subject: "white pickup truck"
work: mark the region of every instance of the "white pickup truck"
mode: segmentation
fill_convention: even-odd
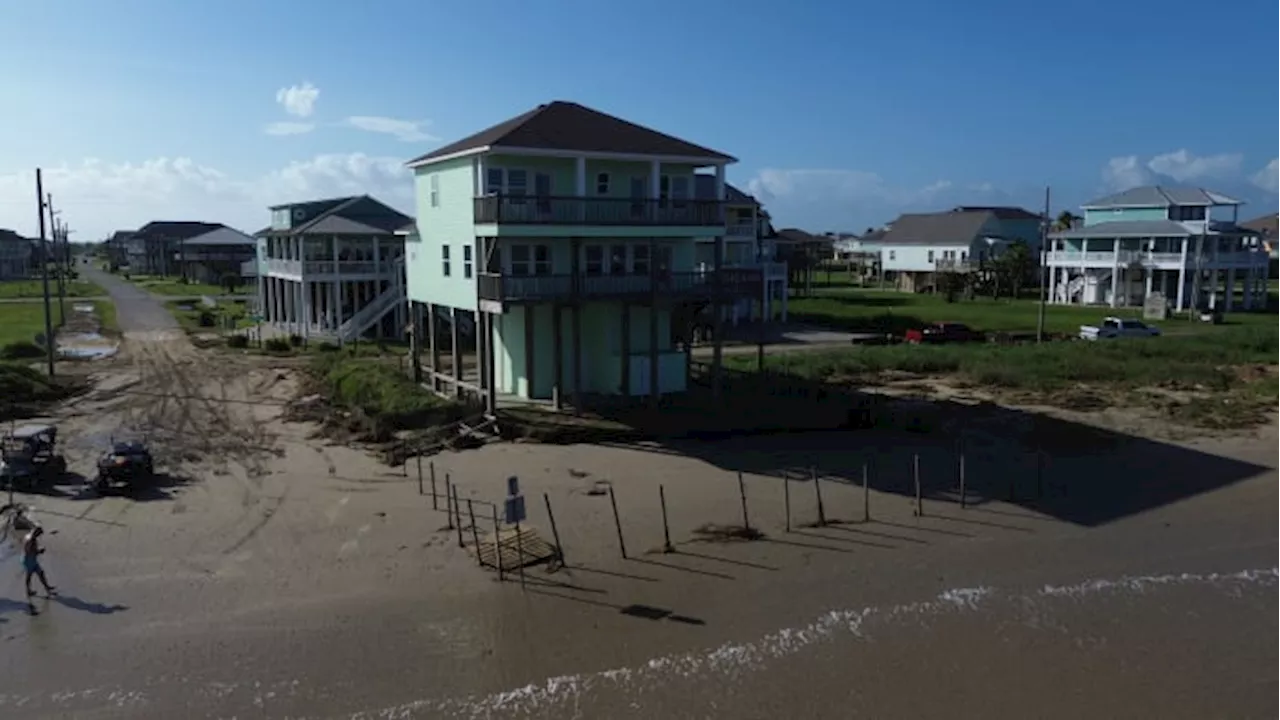
[[[1141,338],[1160,336],[1160,329],[1137,320],[1112,317],[1106,317],[1099,326],[1081,326],[1079,334],[1080,339],[1092,341],[1102,339]]]

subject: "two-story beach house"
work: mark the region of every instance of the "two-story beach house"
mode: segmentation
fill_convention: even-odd
[[[271,225],[257,233],[258,299],[264,321],[283,333],[348,341],[367,335],[383,338],[400,338],[407,323],[405,299],[404,258],[405,236],[398,232],[413,221],[409,217],[366,195],[271,206]]]
[[[452,380],[455,390],[478,392],[492,409],[498,394],[557,403],[571,395],[576,408],[599,396],[659,398],[661,394],[685,391],[688,378],[687,329],[696,315],[743,297],[762,298],[763,280],[759,266],[730,266],[726,261],[725,168],[733,157],[571,102],[551,102],[408,162],[415,174],[418,233],[408,244],[408,293],[417,323],[424,316],[432,325],[440,314],[474,317],[479,383],[463,383],[461,362],[453,362],[454,377],[441,379],[433,327],[418,336],[432,339],[432,379]],[[721,332],[714,332],[713,387],[718,387]],[[699,264],[699,244],[710,245],[710,263]],[[711,183],[709,197],[699,197],[699,183]],[[711,312],[718,326],[724,314]]]
[[[1050,273],[1050,299],[1060,304],[1104,304],[1112,307],[1141,306],[1152,293],[1160,293],[1174,310],[1210,307],[1227,311],[1233,310],[1239,281],[1243,280],[1245,310],[1265,306],[1267,252],[1257,232],[1237,225],[1239,201],[1208,189],[1145,185],[1083,204],[1084,220],[1079,227],[1050,234],[1051,250],[1046,257]]]
[[[1039,252],[1041,219],[1039,215],[1014,207],[964,207],[936,213],[904,214],[892,222],[876,242],[881,254],[882,278],[893,281],[899,290],[914,292],[933,287],[936,272],[966,272],[977,270],[983,261],[997,256],[1016,241],[1026,243],[1034,256]]]
[[[723,268],[759,268],[763,277],[762,296],[757,298],[745,297],[736,298],[723,307],[724,317],[731,325],[752,321],[771,320],[788,295],[788,276],[786,263],[777,260],[775,243],[769,219],[758,200],[729,183],[724,184],[726,225],[724,239]],[[714,268],[715,237],[695,237],[695,267],[703,272]],[[697,197],[704,200],[714,199],[716,190],[715,176],[707,174],[695,175]]]
[[[28,277],[32,270],[34,249],[35,243],[11,230],[5,229],[0,229],[0,281],[7,280],[24,279]]]

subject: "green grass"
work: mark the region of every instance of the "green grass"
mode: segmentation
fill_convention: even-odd
[[[44,306],[42,302],[23,303],[0,303],[0,345],[6,345],[13,342],[32,341],[37,334],[45,334]],[[55,332],[60,319],[59,304],[55,301],[51,303]]]
[[[69,397],[83,388],[83,382],[72,378],[62,378],[50,379],[42,371],[22,362],[0,362],[0,420],[5,420],[39,410],[40,405]]]
[[[766,369],[786,375],[841,386],[875,384],[891,373],[950,378],[962,384],[1018,394],[1025,401],[1079,405],[1082,389],[1103,393],[1089,402],[1105,404],[1157,406],[1175,419],[1207,427],[1234,427],[1255,423],[1277,404],[1274,369],[1280,337],[1273,317],[1269,324],[1197,325],[1193,331],[1146,340],[1106,342],[1061,342],[1002,345],[986,344],[922,346],[900,345],[851,347],[828,351],[809,351],[766,356]],[[755,357],[732,356],[726,358],[727,367],[746,371],[755,370]]]
[[[41,280],[18,280],[0,282],[0,299],[38,299],[43,297],[43,284]],[[65,288],[66,297],[98,297],[105,296],[106,292],[99,286],[91,282],[78,280],[68,282]],[[57,280],[51,279],[49,285],[51,297],[57,298]]]
[[[444,425],[462,418],[462,407],[440,397],[416,384],[395,366],[376,359],[352,357],[344,353],[318,354],[312,361],[312,369],[335,406],[358,412],[378,435],[386,435],[391,431]]]
[[[884,291],[851,289],[825,291],[808,298],[794,298],[789,301],[789,320],[856,332],[903,334],[905,330],[933,322],[952,321],[967,324],[975,329],[990,332],[1032,332],[1036,331],[1039,305],[1035,300],[992,300],[983,298],[947,303],[941,296]],[[1047,305],[1045,315],[1045,328],[1048,333],[1076,334],[1080,325],[1099,323],[1105,316],[1141,317],[1141,308],[1107,308]],[[1276,326],[1276,315],[1236,313],[1230,316],[1232,322],[1250,326]],[[1207,327],[1184,319],[1171,319],[1157,324],[1168,332],[1201,332]]]
[[[120,330],[118,322],[116,308],[113,302],[106,300],[96,300],[91,302],[94,305],[96,314],[100,323],[101,331],[105,334],[117,334]]]
[[[180,277],[173,277],[150,275],[131,275],[126,278],[139,287],[157,295],[176,297],[241,295],[246,296],[252,293],[253,287],[249,284],[242,284],[229,291],[223,286],[205,283],[189,282],[183,282]]]
[[[165,306],[174,316],[182,328],[188,332],[223,332],[226,328],[223,318],[232,318],[235,328],[242,328],[250,325],[247,319],[247,308],[243,302],[229,301],[220,301],[212,308],[204,306],[199,298],[188,297],[166,302]],[[206,314],[213,319],[213,325],[201,325],[201,317]]]

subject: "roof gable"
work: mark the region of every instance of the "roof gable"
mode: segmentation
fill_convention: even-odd
[[[1133,188],[1089,202],[1080,207],[1087,209],[1122,208],[1166,208],[1172,206],[1227,206],[1244,204],[1234,198],[1203,188],[1152,185]]]
[[[409,165],[425,164],[450,155],[485,148],[526,148],[559,151],[704,158],[709,162],[735,162],[734,157],[572,102],[553,101],[409,161]]]
[[[211,231],[223,226],[218,223],[213,223],[193,221],[152,221],[136,231],[135,236],[150,239],[185,240]]]
[[[978,238],[985,226],[997,218],[992,211],[968,212],[950,211],[938,213],[904,214],[895,220],[878,242],[887,245],[968,245]]]
[[[700,199],[715,199],[715,176],[706,174],[695,174],[694,197]],[[744,192],[726,181],[725,186],[725,203],[731,205],[759,205],[758,201],[752,196]]]
[[[256,240],[252,237],[234,229],[224,226],[220,226],[211,231],[183,240],[181,245],[188,246],[221,246],[256,245]]]
[[[339,233],[346,232],[364,234],[394,234],[396,230],[411,222],[412,218],[367,195],[275,206],[271,209],[307,209],[301,224],[286,230],[272,230],[268,227],[256,235],[274,234]],[[311,216],[314,210],[320,211]]]

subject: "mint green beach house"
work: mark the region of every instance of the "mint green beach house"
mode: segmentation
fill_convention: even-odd
[[[598,400],[640,397],[656,402],[661,395],[686,391],[689,367],[684,339],[691,317],[710,308],[717,324],[725,313],[713,311],[743,297],[760,298],[764,287],[760,267],[731,267],[724,261],[725,213],[725,168],[735,158],[571,102],[551,102],[408,162],[415,174],[417,230],[407,241],[407,294],[420,335],[430,344],[432,387],[479,396],[491,411],[498,396],[584,406]],[[452,326],[455,348],[459,332],[474,328],[475,371],[464,374],[466,361],[457,354],[447,374],[439,360],[442,333],[436,324]],[[711,266],[696,261],[698,241],[715,244]],[[714,332],[713,387],[718,387],[721,333]],[[710,198],[697,191],[703,175],[710,176]]]

